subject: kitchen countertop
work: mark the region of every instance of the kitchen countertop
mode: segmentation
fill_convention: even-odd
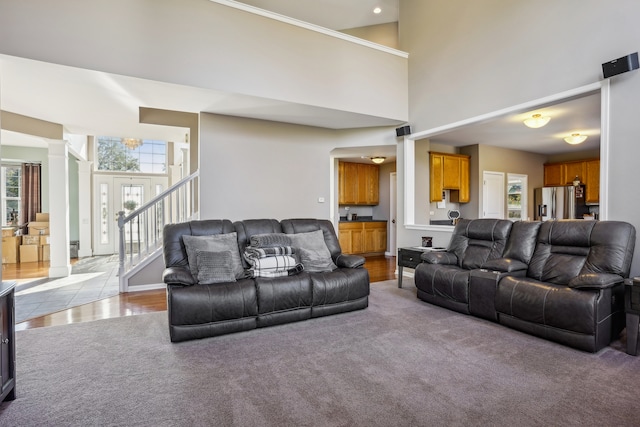
[[[340,217],[340,221],[341,223],[362,222],[387,222],[387,220],[381,219],[374,219],[371,217],[363,216],[365,217],[359,217],[355,220],[347,220],[346,217]]]

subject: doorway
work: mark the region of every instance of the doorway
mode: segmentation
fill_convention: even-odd
[[[118,212],[124,211],[126,216],[147,202],[166,188],[167,182],[167,177],[142,177],[101,175],[95,174],[94,179],[94,222],[93,233],[94,244],[93,251],[94,255],[109,255],[117,252],[119,239],[118,220]],[[132,224],[132,227],[125,230],[125,241],[138,241],[143,236],[138,236],[137,224]]]

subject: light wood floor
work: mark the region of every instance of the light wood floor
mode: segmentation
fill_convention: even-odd
[[[166,290],[157,290],[127,293],[94,302],[40,317],[35,318],[16,324],[16,330],[22,330],[42,327],[84,322],[88,321],[141,314],[166,310]],[[395,279],[396,257],[374,256],[366,257],[365,267],[369,272],[371,282]],[[6,281],[23,278],[47,277],[49,267],[48,262],[39,262],[28,265],[22,264],[16,269],[16,265],[3,264],[2,279]]]

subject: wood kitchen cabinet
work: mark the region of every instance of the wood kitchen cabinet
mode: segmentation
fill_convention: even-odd
[[[361,222],[354,222],[348,223],[341,222],[339,225],[339,242],[343,253],[348,254],[364,253],[364,230]]]
[[[469,156],[456,154],[430,152],[430,202],[437,202],[442,200],[442,190],[450,190],[450,201],[458,203],[466,203],[470,201],[469,177]]]
[[[590,160],[585,162],[586,175],[585,182],[585,203],[595,204],[599,204],[600,178],[600,160],[596,159],[597,160]]]
[[[600,164],[600,159],[591,159],[589,160],[584,160],[547,164],[544,165],[544,186],[559,186],[572,185],[577,176],[585,186],[585,202],[591,204],[599,203]]]
[[[348,254],[383,253],[386,251],[387,243],[387,223],[384,221],[372,221],[362,222],[356,221],[354,222],[340,222],[338,229],[339,242],[343,253]]]
[[[375,205],[379,204],[379,169],[378,165],[374,165],[348,162],[339,162],[338,172],[339,205]]]

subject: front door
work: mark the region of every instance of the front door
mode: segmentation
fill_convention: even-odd
[[[126,216],[155,196],[152,192],[151,178],[125,177],[119,177],[104,175],[94,175],[95,187],[94,213],[94,255],[101,255],[115,254],[118,250],[119,238],[119,232],[117,220],[119,211],[124,211]],[[130,228],[125,229],[125,238],[128,242],[131,238],[137,242],[139,238],[136,223]]]

